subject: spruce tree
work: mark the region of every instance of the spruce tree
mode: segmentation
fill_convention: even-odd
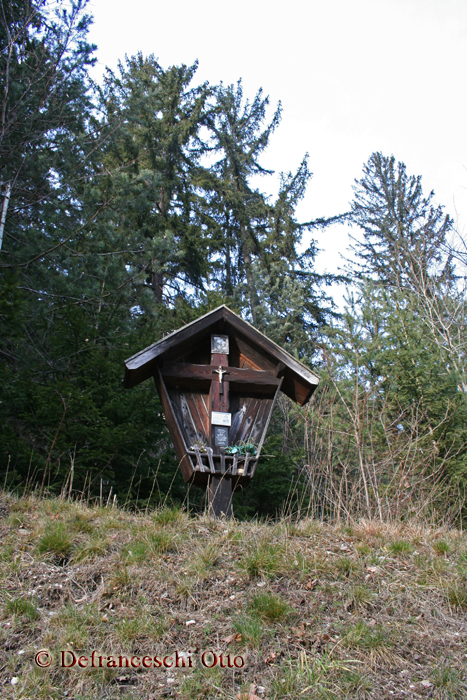
[[[35,2],[5,2],[0,17],[0,39],[2,43],[0,79],[1,97],[0,149],[1,233],[2,242],[1,269],[30,266],[40,259],[53,259],[54,255],[76,233],[81,222],[79,208],[74,205],[73,189],[86,153],[85,128],[91,109],[87,71],[94,61],[92,55],[93,47],[84,39],[91,19],[85,12],[86,0],[71,1],[67,9],[43,0]]]
[[[105,217],[101,219],[101,229],[111,229],[124,256],[129,278],[133,277],[140,290],[140,305],[149,312],[152,302],[145,303],[144,289],[151,289],[155,304],[167,303],[178,294],[185,295],[189,285],[202,286],[209,267],[208,254],[209,245],[198,212],[201,193],[198,183],[200,166],[199,161],[204,149],[199,133],[205,119],[206,103],[209,93],[207,85],[191,86],[197,66],[174,66],[164,70],[152,55],[146,58],[139,54],[119,66],[118,74],[107,72],[103,95],[103,108],[110,133],[102,158],[101,169],[95,173],[97,197],[110,200]]]
[[[3,247],[0,257],[0,471],[7,476],[8,488],[39,485],[43,488],[60,489],[68,477],[69,493],[86,488],[86,494],[99,493],[101,480],[104,496],[111,491],[123,500],[168,490],[174,472],[163,468],[171,459],[170,444],[154,389],[126,393],[121,385],[122,360],[132,351],[131,334],[137,334],[136,344],[143,347],[153,340],[150,330],[137,324],[127,303],[125,267],[121,271],[119,240],[95,225],[109,203],[96,181],[102,161],[102,140],[110,131],[96,121],[87,69],[92,63],[92,48],[85,38],[90,19],[86,14],[84,1],[66,5],[38,1],[4,4],[2,18],[2,127],[0,145],[1,166]]]
[[[434,193],[424,196],[420,176],[408,176],[404,162],[396,162],[394,156],[386,157],[379,152],[372,154],[363,170],[363,177],[356,181],[351,209],[351,221],[360,228],[363,238],[353,238],[353,251],[357,259],[351,268],[354,274],[370,276],[398,290],[420,288],[429,276],[435,275],[442,279],[453,280],[452,259],[447,254],[447,237],[452,228],[453,220],[443,211],[443,207],[434,205]]]
[[[352,249],[356,259],[348,266],[356,281],[361,310],[353,307],[355,316],[364,316],[367,329],[362,335],[361,343],[365,350],[365,360],[359,359],[367,369],[366,381],[375,388],[390,423],[395,420],[403,432],[411,429],[403,417],[418,415],[417,430],[427,432],[436,450],[433,466],[434,472],[441,463],[450,475],[465,476],[465,417],[467,409],[465,398],[466,385],[465,348],[465,293],[458,283],[448,243],[448,236],[452,228],[452,221],[441,206],[434,205],[434,193],[424,196],[420,177],[408,175],[404,163],[396,163],[395,159],[375,152],[364,167],[363,177],[356,182],[351,214],[353,222],[359,226],[361,237],[354,236]]]
[[[318,290],[324,279],[314,271],[315,246],[312,239],[304,252],[299,252],[304,234],[313,230],[318,222],[300,223],[296,217],[297,205],[304,195],[311,176],[306,155],[295,173],[281,174],[278,193],[275,197],[266,195],[257,185],[260,177],[270,177],[275,174],[261,165],[260,159],[280,122],[281,108],[280,103],[268,121],[267,114],[269,99],[259,90],[251,101],[244,99],[242,84],[235,85],[221,86],[216,90],[216,105],[208,121],[212,136],[211,147],[216,158],[209,183],[211,191],[208,213],[219,254],[215,264],[217,272],[215,279],[216,287],[260,329],[267,332],[280,344],[302,354],[305,346],[310,347],[309,331],[324,322],[329,300]]]
[[[222,253],[221,284],[227,296],[233,296],[234,291],[240,292],[239,303],[246,306],[251,319],[255,322],[259,302],[253,267],[256,260],[262,257],[262,246],[271,211],[266,198],[252,183],[254,176],[272,174],[260,165],[259,158],[268,145],[270,137],[280,122],[281,108],[279,104],[269,124],[265,124],[269,100],[259,90],[252,102],[243,99],[243,89],[240,80],[236,86],[219,86],[216,92],[216,108],[209,121],[212,138],[212,149],[218,158],[212,168],[214,176],[211,181],[212,197],[209,203],[211,218],[217,222],[220,249]]]

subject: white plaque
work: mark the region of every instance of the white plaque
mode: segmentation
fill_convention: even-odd
[[[211,424],[214,425],[227,426],[231,426],[231,413],[217,412],[213,411],[211,415]]]

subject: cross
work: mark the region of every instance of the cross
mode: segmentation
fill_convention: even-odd
[[[224,373],[225,374],[230,374],[227,370],[223,370],[222,365],[219,365],[218,369],[217,370],[213,370],[213,373],[217,373],[219,376],[219,394],[223,394],[223,386],[222,381]]]
[[[230,409],[230,385],[226,378],[224,389],[223,376],[231,374],[222,367],[229,367],[229,355],[226,353],[211,351],[211,366],[217,366],[217,369],[211,369],[211,375],[218,374],[218,388],[215,387],[215,378],[211,381],[210,400],[211,411],[229,413]],[[232,513],[232,480],[224,478],[216,474],[210,477],[208,493],[209,493],[209,510],[217,516],[223,512],[227,517],[231,517]],[[216,427],[211,425],[210,441],[214,454],[224,453],[224,449],[215,444],[215,435]],[[229,442],[230,432],[230,428],[222,428],[221,432],[227,432],[228,443]]]

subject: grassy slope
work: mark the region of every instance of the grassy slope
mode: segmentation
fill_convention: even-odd
[[[320,524],[309,520],[271,524],[215,521],[169,510],[137,515],[114,508],[98,508],[60,500],[18,499],[6,496],[0,500],[1,616],[2,655],[0,697],[89,699],[94,698],[239,698],[405,698],[467,698],[467,537],[456,531],[433,530],[412,524],[401,526],[363,522],[350,528]],[[199,665],[192,670],[68,669],[37,669],[33,662],[35,650],[48,648],[58,660],[60,650],[73,649],[88,656],[94,648],[102,655],[167,653],[191,650]],[[246,658],[245,669],[206,669],[198,663],[202,650],[222,650]]]

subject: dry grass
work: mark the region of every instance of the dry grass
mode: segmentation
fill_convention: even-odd
[[[415,522],[400,524],[363,520],[344,528],[306,520],[274,524],[216,521],[167,509],[138,515],[114,508],[92,507],[59,499],[15,498],[5,495],[0,500],[1,643],[4,650],[0,674],[1,698],[91,700],[104,698],[200,700],[257,696],[266,700],[305,699],[317,700],[430,698],[464,700],[467,696],[467,537],[455,530],[432,529]],[[160,655],[191,651],[193,668],[128,668],[62,669],[58,662],[64,649],[89,657],[94,649],[102,656]],[[200,660],[205,650],[224,654],[225,668],[204,668]],[[47,669],[36,668],[33,655],[40,649],[50,650],[55,662]],[[229,667],[228,659],[244,658],[244,668]]]

